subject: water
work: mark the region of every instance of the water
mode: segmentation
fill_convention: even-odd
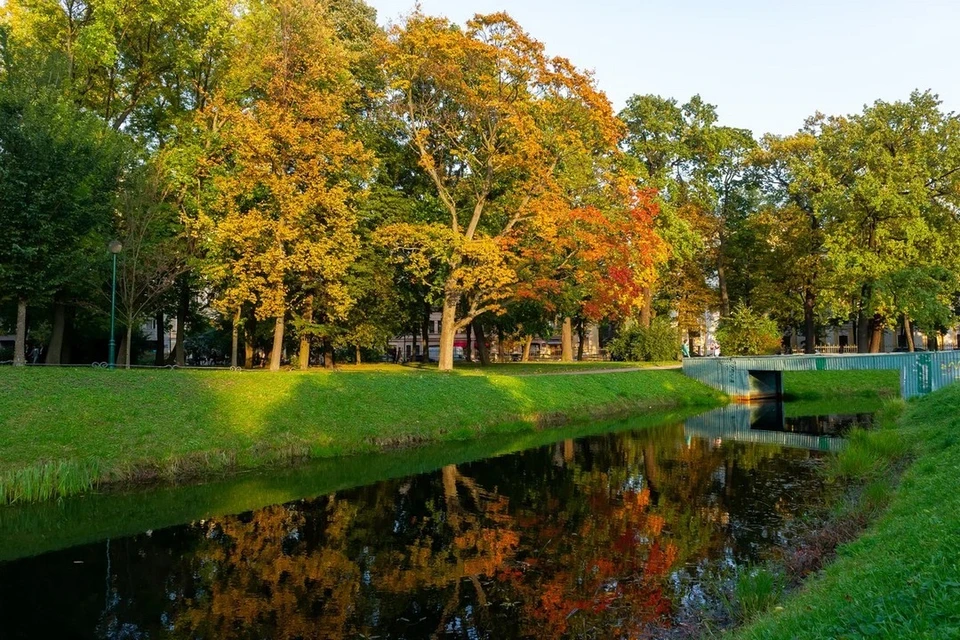
[[[242,479],[193,488],[100,497],[0,512],[0,557],[15,558],[0,564],[0,638],[430,638],[668,637],[692,610],[710,603],[710,580],[765,559],[778,548],[789,546],[792,523],[824,500],[825,489],[816,468],[841,445],[844,430],[869,420],[867,415],[791,418],[791,408],[761,408],[729,407],[704,416],[633,430],[634,422],[606,426],[608,433],[562,440],[505,455],[470,461],[471,454],[455,449],[434,448],[428,472],[406,475],[403,466],[383,469],[382,480],[347,489],[340,480],[313,487],[336,487],[321,496],[297,484],[299,470],[274,475],[311,498],[269,500],[282,489]],[[238,514],[197,518],[190,513],[216,513],[218,499],[226,508],[250,500],[267,505]],[[368,458],[360,468],[374,475],[370,467],[391,465],[389,458]],[[147,530],[150,518],[188,523]],[[487,456],[504,449],[501,441],[472,453]],[[404,452],[398,459],[415,460],[417,452]]]

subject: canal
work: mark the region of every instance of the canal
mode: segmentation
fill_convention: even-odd
[[[800,519],[819,507],[837,487],[825,485],[818,468],[841,447],[846,430],[870,423],[870,407],[839,415],[813,406],[769,405],[760,407],[730,406],[704,415],[647,417],[583,429],[544,432],[526,442],[499,440],[321,463],[310,468],[244,476],[195,486],[109,493],[42,505],[13,506],[0,511],[0,638],[451,638],[672,637],[695,626],[700,611],[721,605],[716,585],[790,547]]]

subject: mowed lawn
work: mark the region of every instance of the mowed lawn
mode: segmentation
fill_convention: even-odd
[[[120,480],[158,474],[178,476],[208,469],[253,467],[284,458],[334,456],[431,441],[469,439],[483,433],[516,432],[567,420],[660,408],[716,405],[723,396],[671,369],[588,375],[504,375],[498,372],[451,375],[410,367],[388,367],[377,370],[344,370],[337,372],[261,372],[0,368],[0,383],[6,392],[0,396],[0,480],[8,499],[27,499],[34,489],[17,493],[10,488],[25,482],[54,485],[45,496],[71,494],[71,484],[89,484],[91,475],[100,480]],[[42,466],[51,477],[29,476]]]

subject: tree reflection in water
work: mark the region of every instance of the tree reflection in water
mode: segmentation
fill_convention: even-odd
[[[822,491],[815,467],[821,454],[805,450],[687,438],[679,425],[573,441],[397,480],[113,542],[110,567],[111,603],[99,624],[90,602],[63,604],[63,628],[90,630],[90,635],[117,636],[107,630],[126,629],[128,637],[252,638],[459,637],[482,638],[637,637],[670,628],[684,594],[709,565],[752,562],[773,546],[784,544],[783,529]],[[25,590],[42,590],[34,559],[5,575],[26,582]],[[12,608],[1,616],[17,630],[18,619]]]

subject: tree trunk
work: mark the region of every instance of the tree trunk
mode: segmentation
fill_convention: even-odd
[[[24,366],[26,363],[26,326],[27,300],[22,297],[18,299],[14,354],[13,362],[14,366]]]
[[[940,335],[938,331],[933,331],[928,336],[927,343],[927,347],[929,351],[940,351],[939,335]]]
[[[243,365],[245,369],[253,369],[256,322],[255,316],[252,311],[244,324],[244,355],[245,357]]]
[[[186,323],[189,310],[190,292],[189,284],[184,276],[181,282],[179,293],[177,316],[177,340],[175,352],[175,362],[177,366],[185,366],[185,353]]]
[[[116,347],[114,362],[114,365],[126,368],[126,356],[127,352],[126,345],[125,332],[121,337],[120,343]]]
[[[522,362],[529,362],[532,342],[533,336],[528,334],[525,339],[525,342],[523,347],[522,358],[521,357]]]
[[[857,332],[856,340],[858,353],[868,353],[870,349],[871,333],[871,320],[867,313],[870,299],[872,296],[872,285],[866,284],[862,286],[858,309]]]
[[[64,337],[61,352],[60,364],[68,364],[72,362],[72,343],[71,339],[72,335],[73,319],[76,310],[72,307],[65,310]]]
[[[871,333],[871,318],[861,309],[857,324],[857,347],[858,353],[869,353],[870,349]]]
[[[870,322],[870,336],[869,353],[879,353],[882,348],[882,341],[884,326],[884,321],[883,317],[876,313]]]
[[[586,329],[584,321],[582,319],[578,319],[577,328],[578,339],[577,356],[577,361],[583,361],[584,344],[585,338]]]
[[[239,335],[240,311],[238,308],[234,314],[231,324],[231,342],[230,365],[231,368],[235,368],[238,366],[239,356]]]
[[[453,371],[453,357],[456,329],[456,310],[459,299],[459,295],[451,293],[447,293],[443,299],[440,338],[439,361],[438,367],[440,371]]]
[[[64,338],[66,309],[64,304],[60,302],[54,302],[53,309],[54,313],[51,339],[47,351],[45,359],[46,364],[58,365],[61,364],[62,358],[63,336]]]
[[[330,370],[334,369],[335,364],[334,359],[334,352],[332,343],[328,338],[324,338],[322,343],[324,368]]]
[[[472,362],[472,345],[473,323],[469,323],[466,327],[465,331],[466,333],[466,339],[465,360],[468,362]]]
[[[281,363],[283,345],[284,329],[284,316],[282,314],[276,318],[275,323],[273,342],[269,367],[271,371],[279,371]]]
[[[486,344],[485,334],[482,325],[478,322],[473,322],[479,359],[482,366],[488,366],[490,363],[489,351]]]
[[[308,337],[305,335],[301,335],[299,344],[298,359],[299,369],[305,371],[309,369],[310,347],[310,343]]]
[[[423,344],[423,351],[421,359],[421,362],[425,364],[429,363],[429,322],[431,313],[431,309],[429,303],[424,303],[424,315],[421,326],[421,333]]]
[[[727,318],[730,314],[730,303],[727,282],[724,265],[722,239],[721,241],[717,262],[717,266],[718,280],[721,298],[721,315]]]
[[[355,363],[356,365],[360,365],[362,360],[361,359],[361,350],[359,345],[355,345]]]
[[[310,337],[306,331],[301,331],[298,359],[299,361],[299,368],[304,371],[308,370],[310,365],[309,363],[311,342]],[[313,295],[308,295],[304,302],[304,310],[303,319],[305,324],[313,324],[313,304],[314,300]]]
[[[912,327],[912,324],[908,316],[904,313],[903,319],[903,323],[906,345],[910,353],[915,352],[915,346]]]
[[[155,357],[154,362],[155,366],[163,366],[165,354],[164,351],[164,315],[162,309],[155,314],[156,333],[155,342]]]
[[[561,356],[561,361],[566,362],[573,362],[572,336],[572,319],[569,317],[564,317],[562,327]]]
[[[813,355],[816,351],[815,311],[816,303],[816,295],[812,288],[807,287],[805,291],[804,302],[804,324],[805,346],[804,353]]]
[[[131,351],[132,347],[132,323],[128,322],[126,329],[125,342],[125,368],[130,370],[131,364],[131,359],[132,355]]]
[[[640,323],[643,328],[649,328],[652,321],[652,305],[653,293],[652,288],[650,285],[643,287],[642,292],[643,304],[641,310]]]

